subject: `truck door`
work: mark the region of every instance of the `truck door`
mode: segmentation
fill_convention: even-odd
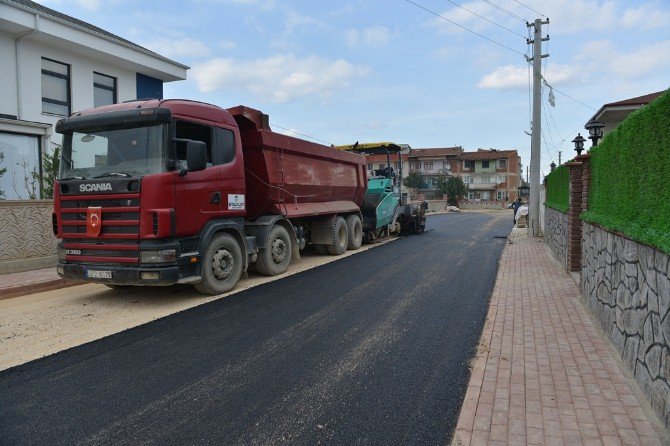
[[[178,119],[174,121],[173,131],[175,138],[202,141],[207,145],[208,157],[207,168],[201,171],[189,172],[182,177],[175,171],[176,235],[181,236],[196,235],[208,220],[221,216],[223,197],[221,189],[221,165],[214,165],[212,157],[212,149],[214,144],[213,127],[205,125]],[[186,166],[186,156],[183,144],[176,143],[176,154],[177,163]]]

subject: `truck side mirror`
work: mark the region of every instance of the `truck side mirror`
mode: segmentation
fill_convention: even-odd
[[[186,157],[187,161],[188,171],[199,171],[204,170],[207,166],[207,148],[206,143],[202,142],[203,141],[188,140],[186,150]]]

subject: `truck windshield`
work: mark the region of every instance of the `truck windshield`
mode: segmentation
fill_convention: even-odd
[[[65,134],[60,167],[60,180],[75,178],[80,179],[111,176],[139,176],[156,173],[165,172],[167,163],[165,137],[166,125],[161,124],[148,126],[127,128],[118,128],[88,132],[80,131],[69,132]]]

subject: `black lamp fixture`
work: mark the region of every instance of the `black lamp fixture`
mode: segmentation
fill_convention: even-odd
[[[552,163],[550,165],[550,171],[552,171],[552,172],[556,169],[556,165],[552,160]]]
[[[580,133],[578,133],[577,137],[571,141],[575,144],[575,152],[576,150],[578,156],[582,154],[581,153],[584,149],[584,142],[587,140],[583,137],[582,137]]]
[[[589,138],[592,142],[592,147],[595,147],[597,145],[598,141],[603,135],[603,129],[605,125],[598,121],[592,120],[585,125],[585,129],[589,131]]]

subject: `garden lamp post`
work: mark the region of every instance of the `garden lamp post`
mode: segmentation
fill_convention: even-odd
[[[584,141],[586,141],[586,139],[582,137],[580,133],[578,133],[577,137],[571,141],[575,144],[575,152],[576,150],[578,156],[582,154],[581,153],[584,149]]]
[[[591,121],[585,125],[585,129],[589,131],[589,138],[593,142],[591,147],[595,147],[597,144],[599,139],[603,137],[603,132],[604,124],[598,121]]]

